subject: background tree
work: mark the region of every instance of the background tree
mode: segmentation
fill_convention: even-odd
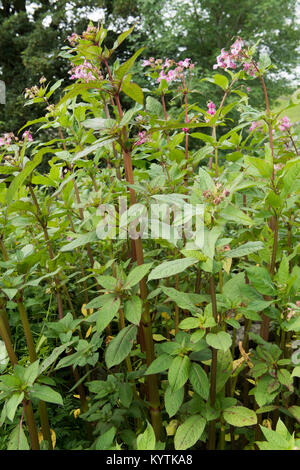
[[[53,2],[46,0],[38,0],[34,2],[22,0],[0,0],[0,79],[4,80],[7,86],[6,106],[0,105],[0,133],[8,131],[16,132],[27,121],[37,114],[37,109],[24,108],[23,92],[25,88],[35,85],[43,74],[51,82],[61,78],[67,79],[68,64],[59,55],[59,48],[65,44],[67,36],[74,31],[80,33],[85,29],[89,18],[104,17],[106,25],[111,31],[109,38],[112,42],[117,33],[136,22],[137,28],[129,41],[117,51],[121,61],[134,49],[136,44],[145,46],[144,56],[167,57],[177,59],[188,56],[196,63],[199,75],[209,72],[213,73],[212,67],[221,48],[229,46],[238,34],[247,39],[261,39],[260,48],[270,54],[273,64],[277,67],[268,86],[270,98],[273,99],[288,91],[293,84],[278,72],[285,70],[293,79],[298,57],[300,32],[297,23],[297,0],[261,0],[255,3],[250,0],[244,0],[238,3],[234,0],[133,0],[60,0]],[[261,98],[259,88],[253,81],[251,96],[254,104],[259,104]],[[206,88],[202,81],[201,87],[204,96]]]

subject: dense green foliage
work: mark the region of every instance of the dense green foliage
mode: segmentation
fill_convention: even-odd
[[[2,449],[64,449],[175,449],[299,449],[300,305],[299,226],[300,159],[294,129],[284,111],[299,106],[299,91],[293,94],[284,109],[271,113],[265,79],[271,68],[270,58],[237,38],[229,50],[218,55],[218,69],[200,81],[222,91],[220,102],[215,94],[206,96],[206,105],[190,99],[199,72],[190,59],[162,61],[151,57],[143,62],[147,91],[138,85],[133,74],[135,62],[145,53],[142,47],[121,63],[116,52],[132,31],[127,29],[113,44],[103,27],[90,26],[81,36],[73,34],[61,54],[69,64],[72,84],[61,90],[61,80],[51,86],[44,79],[26,91],[27,106],[41,106],[46,114],[28,123],[17,136],[7,133],[0,139],[2,170],[8,177],[0,183],[0,246],[1,250],[0,307],[0,445]],[[163,221],[166,227],[169,208],[173,213],[168,237],[154,230],[149,237],[140,237],[146,222]],[[265,110],[254,108],[247,91],[255,80],[262,86]],[[179,216],[187,205],[198,212],[184,214],[184,224],[192,223],[183,236],[174,236],[182,223]],[[48,160],[48,172],[40,172],[43,159]],[[47,142],[38,139],[40,132],[52,136]],[[124,236],[125,217],[130,228]],[[114,236],[114,219],[118,237]]]

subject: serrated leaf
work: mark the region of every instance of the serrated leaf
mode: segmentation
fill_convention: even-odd
[[[97,313],[98,316],[96,324],[97,326],[97,330],[99,333],[103,331],[110,323],[113,319],[119,310],[120,306],[121,303],[119,297],[118,299],[114,299],[110,302],[106,303]]]
[[[165,403],[165,407],[169,417],[171,417],[175,415],[179,409],[183,401],[184,397],[184,387],[182,387],[178,390],[174,391],[171,386],[168,386],[165,392],[164,399]]]
[[[188,379],[189,375],[190,365],[191,365],[188,356],[178,356],[173,359],[168,372],[168,380],[171,387],[174,392],[179,389],[185,384]]]
[[[52,403],[60,405],[63,405],[63,401],[61,395],[48,386],[44,385],[34,384],[34,385],[30,391],[30,394],[32,398],[37,398],[43,401]]]
[[[232,343],[232,341],[231,336],[227,333],[223,331],[221,331],[215,334],[213,333],[208,333],[206,337],[206,342],[212,347],[219,350],[223,350],[225,352],[229,349]]]
[[[105,361],[108,368],[110,368],[121,363],[129,354],[133,346],[133,344],[137,334],[137,325],[130,325],[120,331],[116,337],[110,342],[106,350],[105,355]]]
[[[194,258],[183,258],[177,260],[164,262],[160,264],[160,265],[153,269],[148,277],[148,281],[155,279],[159,279],[175,275],[186,270],[189,267],[193,265],[199,261]]]
[[[200,395],[200,396],[206,400],[208,399],[210,386],[209,385],[209,381],[207,376],[205,372],[199,364],[193,362],[189,373],[189,379],[193,387],[194,391]]]
[[[198,441],[202,434],[204,430],[206,422],[202,416],[198,415],[195,415],[190,417],[182,424],[178,427],[175,436],[174,440],[175,450],[185,450],[191,448]]]
[[[137,437],[137,450],[155,450],[155,444],[156,442],[154,430],[149,422],[147,422],[147,427],[145,431]]]
[[[254,411],[242,406],[234,406],[225,409],[223,413],[224,418],[227,423],[233,426],[240,427],[253,425],[257,424],[257,417]]]

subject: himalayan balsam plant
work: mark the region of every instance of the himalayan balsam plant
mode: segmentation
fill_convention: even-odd
[[[107,30],[91,24],[82,35],[72,34],[60,55],[70,62],[67,87],[61,91],[62,79],[50,87],[43,76],[38,84],[25,90],[26,105],[40,104],[45,110],[44,117],[29,122],[15,135],[9,131],[0,138],[1,171],[0,196],[0,246],[1,250],[0,309],[0,449],[186,450],[300,449],[299,421],[300,331],[299,203],[300,169],[296,130],[284,112],[299,103],[299,92],[294,93],[286,108],[274,113],[270,106],[264,77],[272,67],[268,55],[258,55],[258,43],[249,47],[238,37],[228,52],[222,49],[211,77],[198,79],[192,59],[142,58],[142,47],[121,65],[117,58],[117,49],[133,30],[122,32],[110,50],[105,44]],[[260,110],[251,107],[251,80],[260,81],[265,104]],[[133,80],[133,71],[144,74],[148,89],[143,89]],[[211,94],[203,99],[200,91],[206,80]],[[170,231],[155,230],[159,223]],[[182,214],[185,230],[180,233]]]

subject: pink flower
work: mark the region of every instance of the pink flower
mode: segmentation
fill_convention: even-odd
[[[236,65],[234,61],[232,60],[234,57],[235,56],[231,55],[222,48],[221,50],[221,54],[217,57],[217,64],[214,65],[213,68],[216,69],[219,67],[224,69],[231,68],[235,69],[236,67]]]
[[[75,47],[79,41],[80,40],[80,36],[78,34],[74,33],[72,33],[72,35],[67,37],[67,39],[72,47]]]
[[[168,77],[169,81],[170,81],[176,78],[176,74],[174,70],[169,70],[168,73]]]
[[[280,163],[276,164],[274,166],[274,171],[276,172],[282,169],[283,167],[284,169],[284,164]]]
[[[27,141],[30,142],[34,141],[33,140],[32,135],[31,135],[29,130],[28,130],[24,132],[22,136],[22,138],[25,140],[27,136]]]
[[[212,117],[216,112],[216,108],[215,104],[211,101],[209,101],[208,104],[208,112],[207,110],[208,114],[210,114]]]
[[[240,53],[244,44],[243,40],[241,39],[237,39],[231,47],[231,54],[234,56],[238,56]]]
[[[288,117],[286,116],[284,116],[281,120],[280,122],[279,120],[279,127],[280,131],[285,131],[290,128],[292,124],[291,123]]]
[[[152,65],[151,64],[150,60],[144,60],[142,64],[143,67],[146,66]]]
[[[80,65],[74,67],[67,73],[71,74],[71,79],[83,79],[86,83],[90,81],[93,81],[98,79],[100,80],[103,78],[100,73],[99,70],[90,63],[84,59],[84,63]]]
[[[261,123],[258,121],[253,121],[249,129],[249,132],[251,132],[260,127],[261,127]]]
[[[12,132],[10,133],[5,133],[1,139],[0,137],[0,146],[6,145],[10,145],[10,144],[14,138],[15,140],[16,138]]]
[[[189,64],[191,60],[190,58],[186,58],[186,59],[183,60],[185,61],[179,61],[178,64],[180,67],[188,68],[190,64]]]
[[[142,131],[137,135],[139,135],[139,139],[136,143],[136,145],[140,145],[146,142],[147,141],[146,132],[146,131]]]

